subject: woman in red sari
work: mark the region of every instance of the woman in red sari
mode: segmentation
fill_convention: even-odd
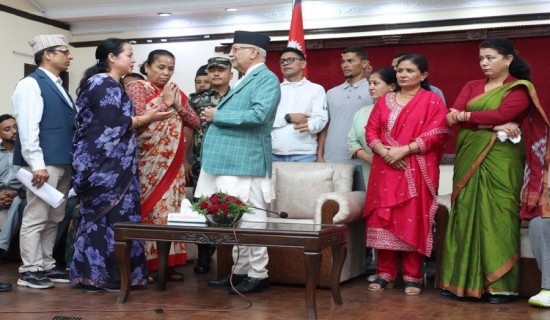
[[[141,115],[152,109],[158,109],[162,111],[174,109],[178,112],[166,120],[139,127],[137,133],[138,160],[141,203],[142,222],[160,224],[166,224],[168,213],[180,211],[181,202],[185,197],[185,177],[189,167],[186,161],[185,148],[184,125],[193,129],[197,129],[201,121],[188,104],[187,97],[170,79],[174,72],[175,59],[173,54],[165,50],[154,50],[149,55],[146,62],[142,65],[140,72],[148,76],[148,81],[140,80],[129,84],[127,91],[136,109],[136,115]],[[186,263],[186,252],[184,243],[172,243],[168,262],[169,268],[168,278],[172,280],[183,280],[183,274],[175,272],[174,267]],[[155,241],[149,241],[145,243],[148,272],[158,270],[158,256]]]
[[[392,287],[398,272],[398,258],[400,252],[402,259],[402,272],[405,285],[404,293],[408,295],[417,295],[421,293],[422,268],[424,256],[430,256],[433,242],[432,225],[437,207],[436,197],[439,181],[439,171],[438,166],[443,154],[443,145],[449,130],[445,118],[447,110],[440,97],[429,89],[427,61],[422,55],[407,55],[398,62],[397,76],[398,86],[395,92],[391,92],[377,100],[366,127],[366,140],[374,154],[363,216],[366,221],[367,234],[366,245],[377,249],[377,279],[367,287],[371,291],[379,291]]]

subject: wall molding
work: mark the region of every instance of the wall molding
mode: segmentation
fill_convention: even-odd
[[[338,34],[348,34],[394,30],[398,32],[391,35],[382,35],[325,39],[318,39],[306,40],[306,46],[308,50],[346,47],[351,40],[357,45],[361,45],[367,47],[388,45],[450,42],[479,40],[487,37],[500,36],[511,38],[541,36],[546,36],[550,34],[550,12],[541,14],[530,14],[477,18],[456,19],[406,23],[369,25],[344,27],[309,29],[304,31],[306,36]],[[128,39],[131,44],[140,44],[188,42],[211,40],[229,40],[233,39],[233,33],[218,33],[186,36],[166,37],[134,38]],[[101,40],[93,41],[77,41],[69,43],[75,47],[96,47]],[[429,29],[445,27],[460,27],[464,30],[464,26],[472,26],[471,30],[441,31],[423,31],[418,29]],[[261,31],[271,37],[288,37],[288,30],[276,30],[274,31]],[[540,23],[532,26],[496,26],[496,24],[526,22],[532,22],[540,21]],[[285,41],[275,41],[270,44],[269,50],[278,50]],[[223,42],[221,46],[217,47],[218,52],[228,52],[227,46],[231,43]],[[489,25],[495,23],[495,27],[485,27],[481,29],[475,25]],[[416,33],[410,33],[410,29],[417,29]],[[406,34],[403,30],[409,30]]]
[[[29,20],[53,26],[62,29],[70,31],[70,25],[60,21],[46,18],[44,17],[33,14],[20,10],[4,5],[0,4],[0,11],[12,14],[23,18]]]

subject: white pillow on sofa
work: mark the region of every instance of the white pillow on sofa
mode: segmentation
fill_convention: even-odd
[[[333,167],[323,168],[324,169],[315,168],[311,170],[302,170],[298,171],[276,168],[276,174],[277,178],[276,187],[276,191],[277,211],[284,211],[288,213],[289,218],[298,219],[312,219],[314,215],[314,208],[317,199],[321,194],[334,191],[333,177],[334,173]]]

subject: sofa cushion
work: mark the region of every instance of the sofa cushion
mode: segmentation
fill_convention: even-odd
[[[312,169],[304,168],[301,170],[285,170],[282,168],[276,168],[277,183],[276,184],[276,211],[284,211],[289,214],[289,218],[298,219],[312,219],[314,215],[314,209],[315,203],[320,194],[334,191],[333,177],[334,171],[332,167],[321,168],[317,167]]]

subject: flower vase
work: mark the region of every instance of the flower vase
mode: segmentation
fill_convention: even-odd
[[[211,224],[215,226],[226,227],[231,227],[240,220],[243,214],[243,213],[238,214],[237,216],[231,217],[232,216],[227,217],[219,215],[211,214],[210,213],[205,215],[207,219]]]

